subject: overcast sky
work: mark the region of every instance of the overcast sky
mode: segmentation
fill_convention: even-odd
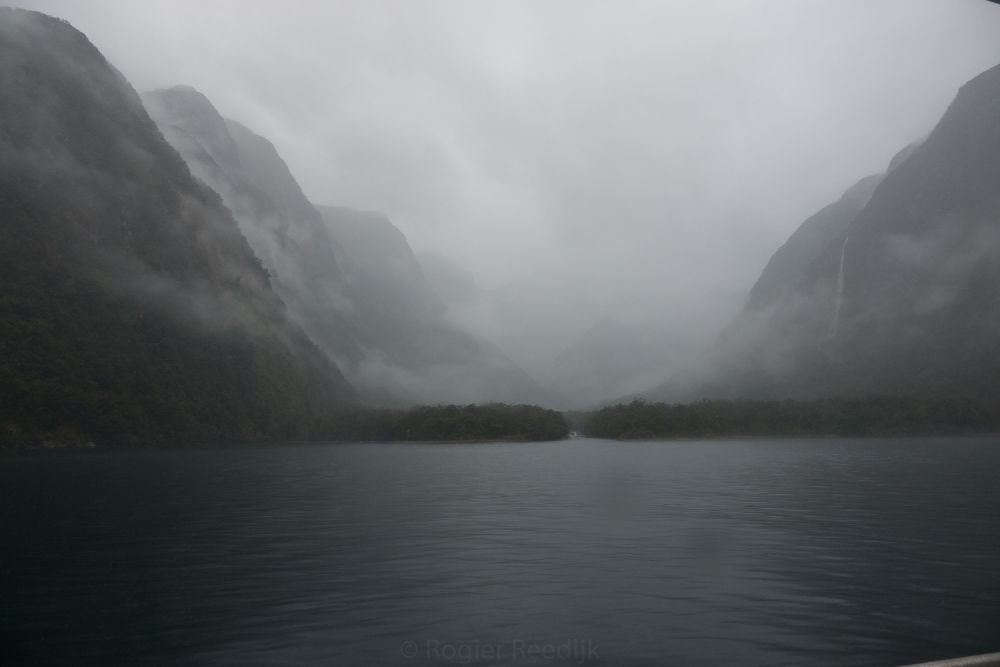
[[[204,91],[221,111],[271,139],[313,201],[382,211],[392,217],[418,251],[431,249],[461,262],[488,288],[531,277],[549,299],[573,289],[588,296],[565,302],[584,320],[599,318],[621,304],[655,304],[667,317],[703,322],[707,333],[737,304],[772,253],[802,220],[866,174],[882,170],[896,150],[928,133],[962,83],[1000,60],[1000,8],[980,0],[656,0],[427,1],[55,0],[15,3],[66,18],[83,31],[140,90],[185,83]]]

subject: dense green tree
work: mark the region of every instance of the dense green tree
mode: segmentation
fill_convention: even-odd
[[[340,410],[331,414],[313,435],[318,439],[344,441],[537,441],[562,439],[568,435],[569,429],[566,419],[559,412],[535,406],[493,403],[480,405],[456,405],[422,406],[406,410],[358,408]]]
[[[690,404],[649,403],[639,400],[604,408],[579,419],[584,431],[589,436],[622,439],[685,437],[795,435],[901,435],[990,432],[1000,428],[1000,411],[994,406],[971,399],[961,398],[877,397],[823,399],[811,401],[705,400]]]

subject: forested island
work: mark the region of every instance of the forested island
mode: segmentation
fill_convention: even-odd
[[[996,407],[977,400],[964,398],[861,397],[802,400],[705,400],[687,404],[650,403],[640,399],[576,416],[581,428],[587,436],[622,440],[685,437],[700,438],[734,436],[872,436],[986,433],[1000,431],[1000,414]]]
[[[356,408],[338,411],[320,426],[316,434],[317,439],[332,441],[521,441],[541,441],[558,440],[569,436],[569,427],[564,415],[557,411],[530,405],[510,405],[499,403],[478,405],[457,405],[423,406],[405,410],[395,409]]]

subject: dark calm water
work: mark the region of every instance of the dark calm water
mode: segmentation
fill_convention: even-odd
[[[887,665],[1000,650],[1000,438],[889,440],[755,440],[616,443],[592,440],[539,444],[427,445],[422,444],[304,445],[242,449],[123,452],[43,452],[0,455],[0,664],[371,665],[471,664],[738,665]]]

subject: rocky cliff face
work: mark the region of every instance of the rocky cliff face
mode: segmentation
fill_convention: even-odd
[[[195,179],[146,113],[137,94],[81,33],[62,21],[32,12],[0,8],[0,257],[0,422],[5,440],[157,442],[196,438],[292,437],[329,408],[351,398],[353,392],[338,372],[287,318],[265,272],[218,196]]]
[[[798,397],[841,394],[900,394],[993,396],[1000,385],[1000,191],[995,187],[1000,177],[1000,68],[991,69],[965,85],[928,139],[898,155],[884,176],[864,179],[841,200],[807,221],[772,259],[752,293],[746,308],[692,375],[674,380],[662,394]]]

